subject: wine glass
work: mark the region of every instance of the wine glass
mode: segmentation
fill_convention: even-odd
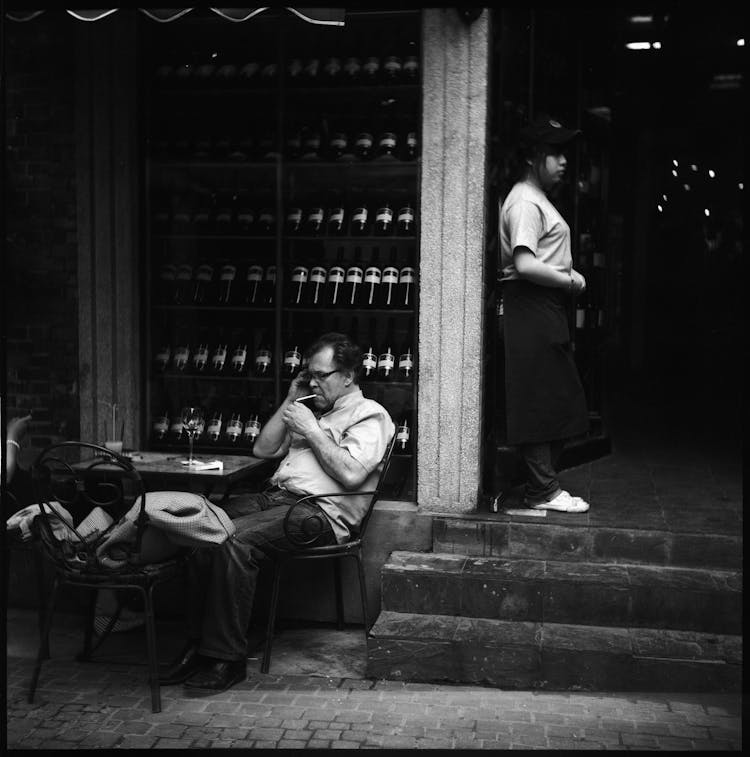
[[[202,407],[186,406],[181,409],[181,419],[184,430],[188,437],[189,445],[189,455],[188,466],[193,465],[193,447],[194,439],[204,424],[204,411]]]

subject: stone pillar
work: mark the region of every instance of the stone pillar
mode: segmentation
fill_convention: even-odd
[[[476,510],[480,485],[481,461],[482,360],[486,175],[490,25],[488,8],[470,25],[464,22],[454,8],[424,8],[423,13],[423,72],[419,340],[420,357],[418,403],[417,501],[421,510],[460,513]]]
[[[138,176],[137,139],[138,135],[136,9],[120,11],[108,19],[90,23],[76,22],[77,65],[76,78],[76,129],[78,214],[80,439],[99,443],[111,435],[111,403],[116,402],[119,409],[117,427],[125,419],[125,446],[137,445],[142,435],[140,377],[141,366],[139,296]]]

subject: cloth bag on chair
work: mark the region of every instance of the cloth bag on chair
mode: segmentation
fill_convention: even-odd
[[[218,546],[235,533],[234,525],[226,512],[200,494],[177,491],[160,491],[147,493],[145,510],[148,516],[148,526],[144,533],[141,552],[137,559],[137,563],[156,562],[169,558],[182,547],[207,547]],[[129,551],[135,542],[137,531],[136,522],[142,502],[140,496],[130,509],[111,530],[97,547],[97,557],[103,566],[113,568],[121,567],[132,561],[129,556]]]

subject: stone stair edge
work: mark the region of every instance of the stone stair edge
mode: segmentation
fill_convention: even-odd
[[[556,560],[542,560],[526,557],[515,557],[464,555],[448,552],[417,552],[405,550],[395,550],[390,553],[383,566],[382,571],[401,571],[413,573],[434,573],[441,565],[448,569],[452,566],[460,568],[452,571],[476,577],[486,575],[501,578],[501,574],[491,570],[485,571],[480,570],[483,564],[490,566],[499,564],[542,567],[543,571],[541,575],[532,571],[530,575],[512,576],[514,580],[526,580],[530,581],[549,579],[568,580],[576,577],[585,580],[587,571],[590,575],[598,575],[608,570],[614,573],[626,572],[656,580],[662,575],[693,577],[711,575],[724,579],[724,584],[729,590],[741,592],[743,587],[727,585],[735,578],[742,577],[744,571],[712,567],[699,568],[687,566],[617,562]],[[406,564],[400,564],[395,561],[405,557],[426,563],[424,567]],[[472,567],[471,573],[464,571],[468,564]],[[551,573],[546,572],[548,567],[553,568]]]
[[[513,526],[524,526],[551,527],[560,529],[614,531],[630,532],[641,535],[647,534],[651,535],[710,536],[733,538],[742,541],[742,533],[735,534],[718,531],[708,533],[697,528],[693,530],[673,530],[662,528],[656,528],[636,527],[631,524],[576,522],[576,516],[567,515],[565,523],[557,519],[558,513],[553,514],[553,520],[541,519],[536,516],[503,515],[502,513],[490,513],[486,514],[438,512],[424,510],[421,515],[431,517],[435,520],[444,520],[456,524],[460,523],[469,528],[481,525],[494,526],[502,525]]]
[[[667,660],[741,665],[743,634],[721,634],[706,632],[656,628],[595,626],[560,623],[498,620],[487,618],[465,618],[460,616],[428,615],[382,611],[368,633],[368,640],[408,640],[416,642],[465,643],[491,648],[532,647],[540,651],[562,650],[633,656],[642,659]],[[415,633],[405,634],[403,629],[412,628]]]

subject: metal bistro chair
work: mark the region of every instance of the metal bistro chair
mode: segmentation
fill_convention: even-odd
[[[340,561],[346,557],[352,557],[357,561],[365,636],[366,640],[369,631],[365,577],[362,556],[362,544],[368,523],[375,504],[378,500],[389,469],[396,438],[395,433],[383,457],[382,468],[374,490],[314,495],[310,495],[300,498],[288,511],[284,520],[284,528],[287,538],[298,548],[281,552],[274,560],[274,571],[272,592],[261,671],[267,674],[269,670],[273,638],[276,619],[281,575],[286,563],[293,560],[333,559],[335,597],[336,595],[337,629],[342,630],[344,626],[343,617],[343,597]],[[357,533],[346,543],[315,547],[310,545],[314,543],[320,530],[311,523],[308,530],[311,535],[305,539],[291,532],[288,527],[290,517],[297,505],[325,497],[348,497],[357,495],[371,495],[370,501]],[[317,521],[321,518],[326,518],[321,509],[321,515],[308,516],[310,520]]]
[[[185,555],[179,554],[161,562],[138,564],[143,534],[148,521],[145,486],[138,472],[127,458],[92,443],[71,441],[51,445],[41,452],[32,466],[32,479],[41,514],[34,519],[34,532],[47,559],[53,564],[54,580],[44,613],[39,650],[31,682],[28,701],[33,702],[43,660],[46,656],[56,597],[59,587],[64,584],[91,589],[84,633],[84,649],[77,659],[87,661],[111,632],[119,618],[121,605],[107,624],[96,644],[92,646],[97,589],[137,589],[143,597],[149,675],[153,713],[161,710],[153,594],[156,586],[183,573]],[[126,567],[114,570],[100,566],[95,549],[108,530],[82,537],[77,528],[94,507],[99,507],[117,521],[140,495],[141,503],[136,521],[137,535]],[[61,522],[67,527],[67,538],[57,539],[53,526],[60,530]],[[72,516],[72,524],[58,514],[57,503]]]

